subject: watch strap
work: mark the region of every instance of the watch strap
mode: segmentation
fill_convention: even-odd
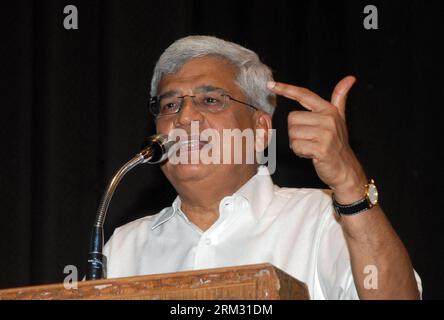
[[[335,210],[335,212],[339,215],[354,215],[365,211],[368,210],[373,207],[370,203],[366,197],[353,203],[345,205],[339,204],[335,199],[334,194],[332,194],[333,206]]]

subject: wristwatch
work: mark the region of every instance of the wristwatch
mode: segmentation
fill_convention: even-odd
[[[332,194],[333,206],[335,211],[339,216],[344,215],[355,215],[362,212],[366,211],[370,209],[378,204],[378,192],[375,183],[372,178],[365,186],[365,193],[364,198],[357,201],[353,203],[344,205],[345,204],[339,204],[335,199],[334,193]]]

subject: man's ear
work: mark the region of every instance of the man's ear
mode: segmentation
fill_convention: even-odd
[[[255,152],[262,152],[267,148],[271,138],[272,118],[269,114],[262,111],[256,111],[254,115],[255,127]]]

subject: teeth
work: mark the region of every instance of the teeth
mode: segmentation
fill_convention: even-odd
[[[188,139],[190,140],[185,140],[180,142],[181,145],[193,145],[201,143],[208,143],[208,141],[206,141],[198,139]]]
[[[183,141],[178,144],[178,148],[181,149],[189,149],[200,148],[201,143],[205,143],[203,144],[209,143],[205,141],[193,140],[186,140],[188,141]]]
[[[189,140],[181,142],[181,146],[193,146],[200,143],[199,142],[198,140],[197,140]]]
[[[190,140],[192,141],[188,141],[188,145],[191,147],[195,147],[199,145],[200,144],[198,140]]]

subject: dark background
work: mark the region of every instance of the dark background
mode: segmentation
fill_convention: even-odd
[[[349,98],[347,112],[351,143],[367,172],[378,184],[382,205],[409,251],[415,267],[422,278],[425,299],[444,298],[443,273],[444,264],[442,142],[443,75],[444,1],[266,1],[73,1],[40,1],[0,1],[1,40],[0,49],[1,100],[0,219],[0,288],[62,281],[64,265],[76,265],[84,273],[91,225],[103,190],[113,173],[138,150],[144,137],[154,132],[153,121],[146,108],[149,84],[155,62],[163,50],[177,38],[192,34],[215,35],[241,44],[257,52],[265,63],[271,66],[277,80],[305,86],[328,99],[336,82],[349,73],[359,79]],[[111,204],[106,225],[107,237],[118,226],[169,205],[176,194],[158,168],[146,165],[134,169],[121,183]],[[277,170],[272,179],[280,186],[324,187],[316,175],[310,161],[297,158],[288,148],[286,115],[296,107],[288,100],[280,99],[274,118],[278,141]],[[376,4],[379,11],[379,31],[363,29],[363,8],[368,4]],[[79,13],[79,30],[63,29],[63,8],[70,4],[76,5]]]

